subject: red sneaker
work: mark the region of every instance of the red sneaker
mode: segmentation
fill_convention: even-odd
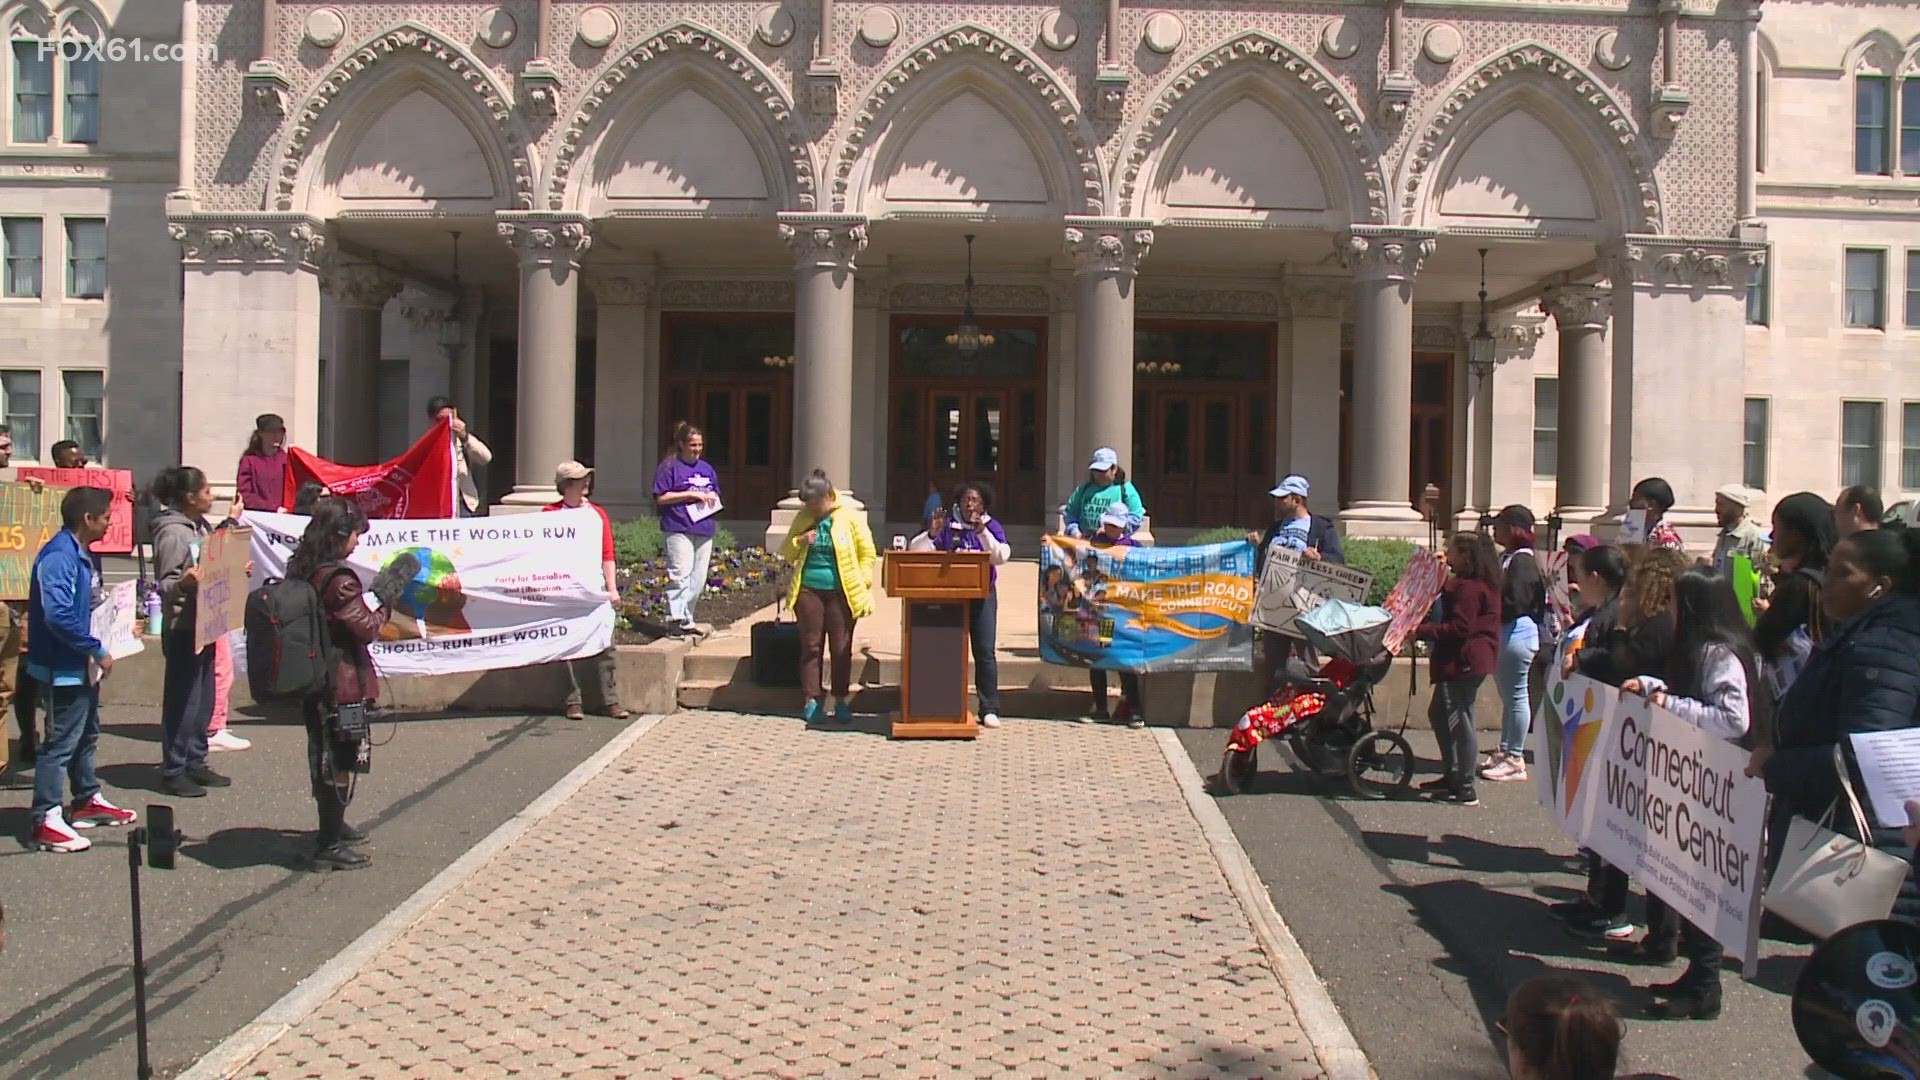
[[[32,845],[36,850],[60,853],[74,853],[88,850],[92,846],[90,841],[74,832],[65,822],[60,811],[57,807],[35,828],[32,839]]]
[[[75,829],[87,829],[99,826],[124,826],[132,823],[138,818],[136,813],[113,805],[102,796],[97,793],[84,802],[76,801],[69,810],[68,818]]]

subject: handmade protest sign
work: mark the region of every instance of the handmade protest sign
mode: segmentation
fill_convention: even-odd
[[[91,629],[94,637],[103,643],[114,660],[141,652],[145,648],[138,632],[137,582],[128,580],[106,589],[104,602],[92,612]]]
[[[1255,595],[1250,623],[1260,629],[1292,637],[1301,637],[1295,621],[1329,600],[1338,599],[1354,603],[1362,603],[1372,583],[1372,575],[1360,570],[1322,560],[1305,559],[1300,553],[1274,546],[1269,551]]]
[[[1414,555],[1382,605],[1394,616],[1383,644],[1387,651],[1397,654],[1438,597],[1447,577],[1448,569],[1443,559],[1431,551],[1419,550]]]
[[[15,471],[21,480],[35,479],[64,488],[90,486],[108,489],[112,495],[110,524],[105,537],[91,545],[90,551],[101,554],[124,554],[132,552],[134,526],[133,473],[129,470],[92,467],[73,469],[63,469],[48,467],[17,467]]]
[[[1643,698],[1578,675],[1562,678],[1552,670],[1531,737],[1540,801],[1566,835],[1623,870],[1746,962],[1750,975],[1756,963],[1767,795],[1763,781],[1745,776],[1748,753],[1732,743],[1698,729]]]
[[[41,547],[62,528],[60,504],[69,489],[45,484],[37,486],[23,482],[0,483],[0,600],[23,601],[29,599],[32,564]]]
[[[1048,535],[1042,539],[1039,627],[1042,659],[1049,663],[1146,673],[1159,672],[1246,671],[1252,669],[1252,547],[1242,542],[1178,548],[1094,547],[1084,540]]]
[[[248,566],[252,543],[252,530],[246,527],[218,529],[207,535],[201,544],[195,605],[194,648],[197,653],[243,625],[243,611],[248,589]]]

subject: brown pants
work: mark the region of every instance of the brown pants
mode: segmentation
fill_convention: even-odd
[[[12,680],[24,649],[27,625],[24,617],[15,616],[9,605],[0,602],[0,773],[5,772],[10,760],[10,744],[7,734],[7,720],[16,690]],[[34,748],[23,723],[22,732],[23,754],[30,753]]]
[[[800,677],[805,700],[817,700],[823,698],[822,659],[823,645],[830,650],[832,694],[842,699],[849,695],[852,659],[851,650],[854,620],[844,595],[840,590],[818,590],[802,588],[794,608],[801,636]]]

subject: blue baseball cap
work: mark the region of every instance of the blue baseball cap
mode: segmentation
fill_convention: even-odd
[[[1310,485],[1308,479],[1298,474],[1291,474],[1284,478],[1279,485],[1270,491],[1269,495],[1276,498],[1291,495],[1303,498],[1309,497],[1310,491]]]

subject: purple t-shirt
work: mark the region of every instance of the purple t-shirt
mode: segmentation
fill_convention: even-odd
[[[967,552],[983,552],[989,550],[975,529],[952,521],[949,526],[930,538],[936,550]],[[989,517],[987,521],[987,530],[994,540],[1003,545],[1009,543],[1004,530],[997,519]],[[990,566],[990,584],[997,586],[997,566]]]
[[[719,484],[716,472],[704,458],[689,464],[677,454],[671,454],[657,466],[652,492],[655,499],[669,493],[693,490],[708,490],[719,494]],[[677,503],[658,508],[662,532],[678,533],[696,537],[713,537],[717,530],[717,514],[696,522],[688,516],[692,503]]]

